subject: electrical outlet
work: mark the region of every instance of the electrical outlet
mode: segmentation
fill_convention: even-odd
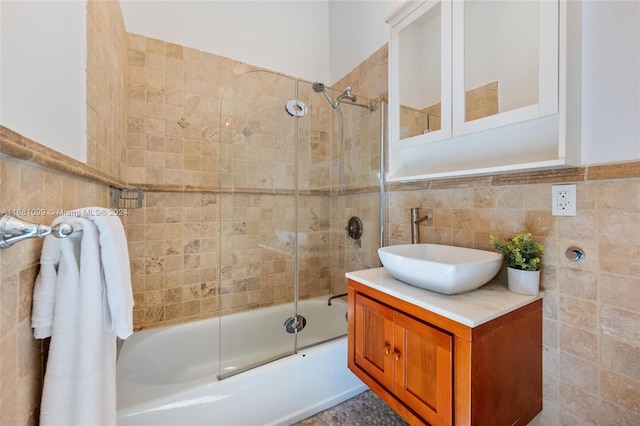
[[[552,216],[576,216],[577,212],[576,191],[576,184],[570,185],[552,185]]]

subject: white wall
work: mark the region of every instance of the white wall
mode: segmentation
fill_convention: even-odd
[[[385,21],[388,15],[401,4],[403,0],[351,1],[345,1],[331,0],[329,8],[330,17],[329,21],[330,29],[330,76],[329,81],[333,84],[351,71],[381,47],[388,42],[389,34],[389,28]]]
[[[329,9],[327,1],[298,0],[280,1],[194,1],[123,0],[121,4],[127,31],[187,46],[312,81],[328,82],[329,77]]]
[[[0,5],[0,124],[80,161],[86,161],[86,39],[86,1],[47,2],[43,1],[11,1],[1,0]]]
[[[584,164],[595,164],[640,159],[640,1],[585,1],[582,6],[583,10],[582,35],[583,50],[582,65],[582,160]]]

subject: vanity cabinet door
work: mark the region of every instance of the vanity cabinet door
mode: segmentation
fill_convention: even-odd
[[[393,374],[394,362],[392,357],[394,349],[394,330],[393,321],[394,311],[385,306],[357,293],[355,303],[355,364],[364,370],[388,389],[393,389]]]
[[[413,408],[422,417],[433,425],[451,425],[452,401],[452,336],[424,323],[402,314],[396,313],[394,317],[394,335],[395,345],[393,355],[395,366],[394,394]]]

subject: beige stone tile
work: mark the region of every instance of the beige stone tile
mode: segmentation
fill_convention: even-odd
[[[18,288],[17,321],[21,322],[26,319],[30,318],[31,314],[33,289],[36,277],[40,267],[36,264],[21,270],[18,277]],[[3,309],[5,306],[3,303]],[[32,357],[28,359],[34,359]]]
[[[183,47],[183,59],[188,62],[196,63],[200,63],[201,61],[201,56],[203,52],[199,50],[192,48],[184,46]]]
[[[640,311],[640,279],[609,274],[600,274],[600,299],[602,303],[637,312]]]
[[[147,38],[141,35],[136,34],[132,33],[127,33],[128,44],[129,48],[138,51],[142,52],[146,51]]]
[[[15,332],[7,332],[3,331],[2,334],[3,339],[0,342],[0,375],[2,378],[2,386],[0,386],[0,400],[5,401],[14,391],[17,385],[18,377],[17,370],[18,362],[17,358],[18,354],[18,349],[17,340]]]
[[[607,368],[637,381],[640,381],[640,363],[637,361],[640,360],[640,346],[635,341],[635,344],[626,343],[607,336],[601,336],[601,363],[602,367]]]
[[[18,276],[14,274],[3,278],[0,282],[2,286],[2,292],[0,292],[0,335],[3,336],[7,335],[15,326],[17,322],[18,310],[18,290],[19,284]]]
[[[567,238],[594,239],[598,236],[598,230],[597,226],[598,220],[596,212],[587,210],[578,212],[578,215],[574,217],[556,217],[556,223],[558,236]]]
[[[543,300],[543,314],[544,318],[552,320],[558,320],[559,304],[559,295],[555,292],[547,292]]]
[[[166,54],[167,58],[173,58],[182,60],[183,58],[183,46],[171,43],[166,43]]]
[[[127,59],[127,64],[131,66],[144,67],[146,64],[146,56],[144,52],[137,51],[135,50],[129,49]]]
[[[604,242],[628,244],[638,244],[638,235],[640,235],[640,211],[617,210],[611,209],[606,209],[598,211],[598,231],[599,241]]]
[[[560,349],[591,362],[597,362],[599,355],[598,334],[562,324],[560,327]]]
[[[146,121],[144,118],[136,117],[128,117],[127,120],[127,129],[129,133],[145,133]]]
[[[607,305],[603,305],[600,310],[600,323],[602,335],[610,336],[626,342],[637,345],[640,340],[640,313],[626,310]]]
[[[559,401],[562,408],[562,414],[575,417],[566,424],[578,421],[583,425],[597,425],[599,400],[594,394],[587,392],[591,389],[580,389],[569,384],[561,380]],[[565,421],[560,424],[565,424]]]
[[[525,210],[524,228],[534,236],[554,236],[556,232],[556,222],[555,217],[548,212],[544,211],[537,211]]]
[[[560,352],[559,369],[561,381],[562,380],[579,389],[583,389],[596,394],[599,386],[599,377],[597,364],[589,362],[577,357],[571,355],[565,352]]]
[[[146,151],[165,152],[165,140],[164,136],[158,135],[147,135],[146,140]],[[151,163],[151,165],[156,165],[155,163]]]
[[[599,412],[599,419],[598,426],[632,426],[640,424],[640,415],[617,405],[612,404],[606,401],[601,402]]]
[[[598,296],[598,276],[595,272],[584,271],[576,269],[562,267],[560,270],[559,282],[560,284],[559,288],[561,293],[584,299],[592,300],[596,300]]]
[[[636,179],[632,180],[604,181],[593,184],[593,190],[598,209],[608,209],[636,211],[640,210],[640,182]],[[624,200],[623,204],[619,200]]]
[[[149,38],[145,38],[144,49],[147,53],[159,54],[164,56],[166,53],[166,43],[160,40]],[[138,41],[138,45],[143,45],[142,41]]]
[[[148,53],[146,57],[147,82],[153,86],[160,87],[164,87],[165,81],[164,81],[166,66],[166,60],[165,56],[160,54]],[[150,76],[150,72],[156,72],[158,76],[162,75],[162,79],[157,81],[149,78]]]
[[[601,387],[601,393],[603,398],[609,401],[632,411],[636,413],[640,413],[640,398],[637,396],[640,395],[640,382],[631,379],[613,372],[607,371],[602,371],[600,379]]]
[[[599,243],[600,263],[600,267],[603,272],[634,277],[640,276],[640,245],[634,244],[629,244]]]
[[[586,301],[565,296],[560,296],[560,312],[559,319],[562,324],[573,326],[596,331],[599,323],[598,306],[596,303]]]

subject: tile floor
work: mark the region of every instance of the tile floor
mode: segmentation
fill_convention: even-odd
[[[300,422],[293,426],[325,425],[338,426],[369,426],[373,425],[388,426],[403,426],[408,424],[394,412],[378,397],[369,390],[361,394],[325,411],[319,413]]]

